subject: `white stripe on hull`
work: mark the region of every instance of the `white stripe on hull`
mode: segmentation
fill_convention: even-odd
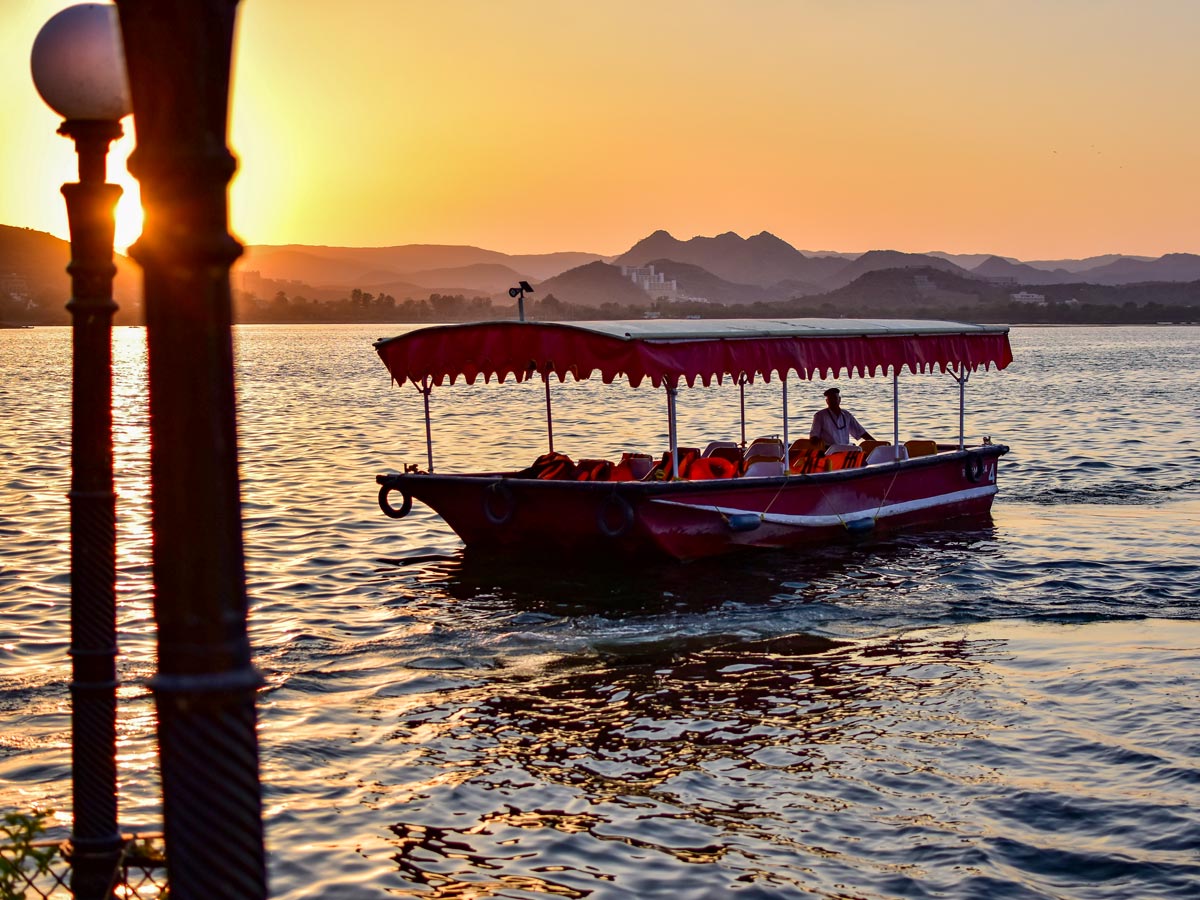
[[[997,494],[996,485],[983,485],[978,487],[941,495],[861,510],[831,515],[790,515],[719,506],[709,506],[662,499],[652,499],[652,503],[710,511],[726,516],[745,515],[758,516],[763,523],[812,528],[836,526],[865,519],[877,520],[943,506],[948,506]]]

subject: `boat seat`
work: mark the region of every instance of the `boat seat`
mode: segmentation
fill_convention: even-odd
[[[730,449],[738,450],[738,446],[736,442],[725,440],[714,440],[709,443],[701,453],[701,457],[708,457],[714,455],[714,451]]]
[[[868,459],[873,450],[881,446],[886,446],[890,445],[890,441],[885,441],[869,439],[861,441],[859,446],[863,454],[864,460]]]
[[[773,476],[785,474],[785,466],[782,456],[757,455],[747,458],[743,474],[746,477],[752,477]]]
[[[620,460],[613,469],[609,480],[620,481],[640,480],[645,477],[654,465],[653,458],[647,453],[623,452]]]
[[[938,451],[937,443],[932,440],[921,440],[916,439],[903,442],[908,453],[909,458],[912,458],[936,454]]]
[[[803,437],[792,442],[789,448],[789,456],[800,453],[807,452],[817,447],[821,442],[808,437]]]
[[[784,456],[784,445],[782,440],[777,437],[755,439],[747,448],[744,453],[744,458],[748,461],[755,456],[764,456],[775,457],[782,460]]]
[[[861,448],[856,444],[834,444],[827,447],[823,454],[826,456],[832,456],[835,454],[851,451],[857,451]]]
[[[908,458],[908,451],[903,445],[899,446],[893,446],[890,444],[886,444],[873,449],[866,460],[866,465],[872,465],[907,460]]]

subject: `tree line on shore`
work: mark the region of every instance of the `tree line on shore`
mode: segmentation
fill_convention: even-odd
[[[491,299],[485,296],[466,297],[462,295],[431,293],[427,298],[398,300],[388,293],[373,294],[356,288],[347,297],[331,300],[311,299],[301,294],[290,296],[280,289],[269,299],[260,298],[251,292],[233,291],[234,321],[241,324],[287,323],[406,323],[470,321],[504,317],[503,311],[493,310]]]
[[[541,321],[573,321],[653,318],[831,318],[860,316],[1044,324],[1111,324],[1200,323],[1200,306],[1129,300],[1119,304],[1047,298],[1044,304],[1021,303],[1005,297],[957,302],[900,303],[865,306],[840,303],[817,296],[783,301],[737,304],[659,299],[644,305],[605,303],[595,306],[568,303],[549,294],[525,299],[526,318]],[[349,298],[338,301],[313,301],[301,296],[287,297],[281,290],[269,301],[235,295],[235,321],[242,323],[381,323],[414,324],[478,321],[517,318],[516,306],[495,306],[489,297],[434,294],[425,299],[399,301],[387,294],[375,295],[355,289]]]
[[[869,317],[941,319],[1019,324],[1113,324],[1200,323],[1200,306],[1144,300],[1119,303],[1047,297],[1045,303],[1023,303],[1000,297],[919,302],[883,301],[867,305],[819,296],[780,301],[739,304],[658,299],[646,305],[601,304],[597,306],[571,304],[549,294],[524,300],[528,320],[567,321],[654,318],[714,318]],[[494,306],[490,297],[431,293],[427,298],[398,300],[387,293],[374,294],[356,288],[345,298],[330,300],[311,299],[299,294],[289,296],[281,290],[268,300],[247,292],[233,291],[234,321],[239,324],[443,323],[517,318],[516,306]],[[64,304],[30,304],[0,292],[0,323],[14,325],[69,325],[71,320]],[[142,324],[140,304],[122,304],[115,319],[116,324]]]

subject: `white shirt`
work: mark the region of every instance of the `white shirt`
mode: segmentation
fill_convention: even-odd
[[[844,409],[840,409],[835,415],[829,407],[818,411],[814,416],[809,438],[822,440],[826,445],[845,444],[850,443],[850,438],[861,438],[868,433],[860,424],[853,415]]]

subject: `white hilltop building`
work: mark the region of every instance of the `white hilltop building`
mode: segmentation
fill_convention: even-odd
[[[23,303],[26,310],[34,309],[37,305],[33,299],[31,290],[25,278],[15,273],[0,275],[0,293],[6,293],[16,302]]]
[[[671,301],[689,300],[703,302],[703,298],[690,297],[686,293],[679,289],[676,279],[668,279],[652,265],[642,266],[627,266],[620,266],[622,275],[630,280],[653,299],[664,298]]]
[[[1027,291],[1019,291],[1009,295],[1011,300],[1018,303],[1037,304],[1043,304],[1047,301],[1044,295]]]

